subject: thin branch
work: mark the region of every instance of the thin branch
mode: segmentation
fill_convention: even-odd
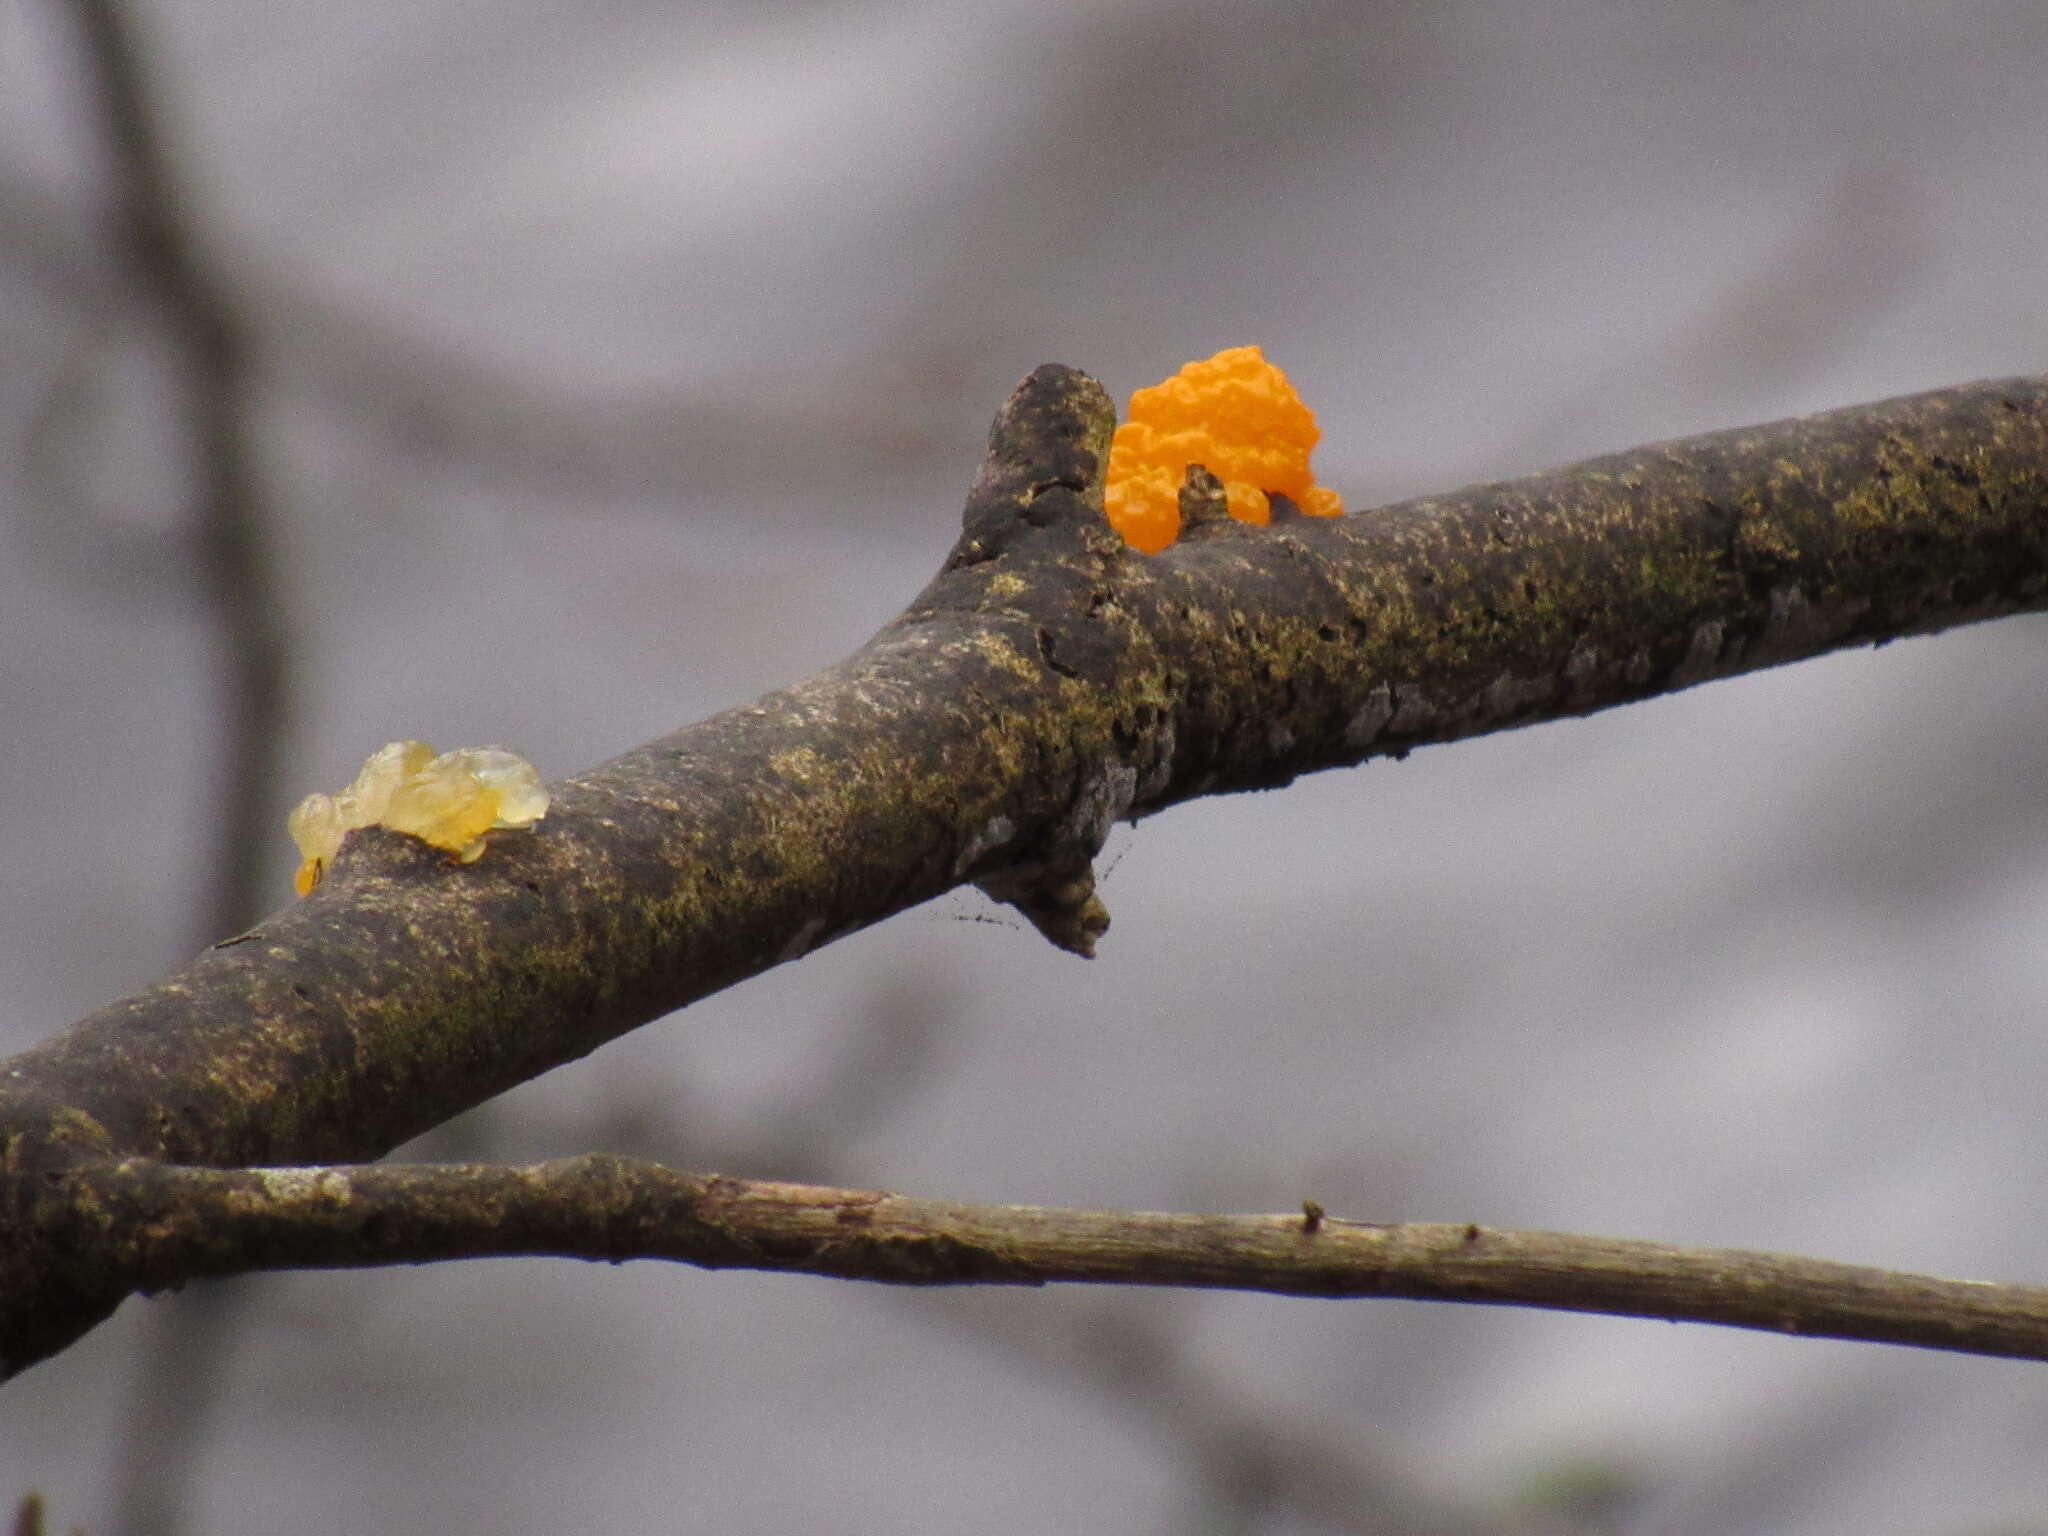
[[[249,923],[260,911],[264,850],[251,828],[276,824],[280,754],[287,734],[288,648],[284,607],[267,542],[267,514],[251,427],[255,406],[251,340],[226,280],[214,272],[189,220],[192,193],[181,183],[164,118],[152,91],[135,18],[120,0],[71,0],[85,47],[88,83],[108,150],[117,242],[138,287],[165,320],[180,371],[195,478],[197,573],[206,610],[219,626],[219,653],[225,678],[210,853],[211,891],[197,910],[198,944],[220,938]]]
[[[1531,1536],[1525,1511],[1495,1509],[1472,1489],[1439,1489],[1375,1434],[1299,1411],[1290,1411],[1193,1360],[1193,1351],[1163,1330],[1160,1309],[1143,1305],[1129,1293],[1110,1293],[1090,1307],[1021,1309],[970,1304],[976,1293],[958,1290],[952,1312],[977,1338],[999,1342],[1042,1369],[1080,1378],[1172,1438],[1212,1504],[1238,1516],[1233,1528],[1264,1529],[1271,1514],[1283,1508],[1315,1528],[1367,1536]],[[1579,1523],[1559,1515],[1542,1527],[1544,1536],[1572,1536]]]
[[[1016,1309],[969,1287],[951,1291],[942,1300],[922,1287],[903,1296],[921,1319],[956,1325],[969,1342],[1002,1350],[1039,1376],[1103,1395],[1163,1438],[1195,1478],[1204,1529],[1263,1529],[1277,1509],[1295,1510],[1333,1531],[1386,1536],[1529,1536],[1524,1510],[1500,1511],[1474,1492],[1436,1489],[1378,1436],[1333,1428],[1197,1364],[1192,1342],[1168,1325],[1183,1313],[1127,1291],[1069,1292],[1064,1306]],[[835,1180],[850,1138],[929,1084],[939,1041],[932,1010],[946,1013],[945,987],[927,982],[913,991],[887,988],[848,1018],[846,1050],[815,1089],[773,1103],[746,1125],[723,1130],[653,1083],[584,1119],[580,1130],[557,1128],[555,1139],[701,1167],[745,1167],[768,1179]],[[496,1150],[486,1144],[443,1155],[438,1134],[419,1155],[428,1161],[489,1160]],[[1583,1526],[1562,1509],[1551,1515],[1544,1536],[1571,1536]],[[454,1124],[474,1126],[475,1112]]]
[[[593,1154],[531,1165],[377,1165],[220,1171],[171,1167],[140,1159],[80,1171],[62,1204],[95,1229],[146,1289],[198,1275],[284,1268],[357,1268],[487,1257],[554,1256],[611,1262],[658,1258],[702,1267],[790,1272],[907,1285],[1040,1285],[1057,1282],[1229,1289],[1320,1298],[1384,1297],[1529,1306],[2048,1360],[2048,1289],[1950,1280],[1771,1254],[1455,1224],[1379,1224],[1333,1218],[1314,1208],[1292,1215],[1190,1215],[967,1204],[848,1189],[678,1172],[650,1162]]]
[[[208,779],[205,894],[191,904],[195,947],[230,934],[260,916],[267,831],[281,814],[281,760],[291,724],[286,611],[270,549],[273,518],[257,465],[254,348],[233,285],[212,259],[192,220],[193,199],[151,74],[143,18],[121,0],[71,0],[85,57],[88,100],[100,118],[112,189],[114,246],[133,283],[159,317],[169,340],[192,472],[194,527],[181,531],[184,561],[164,561],[157,579],[187,577],[217,633],[218,726],[207,734],[219,745],[219,763]],[[116,1499],[126,1528],[171,1533],[187,1528],[191,1486],[225,1350],[249,1299],[246,1288],[217,1284],[192,1293],[182,1308],[159,1314],[137,1353]]]

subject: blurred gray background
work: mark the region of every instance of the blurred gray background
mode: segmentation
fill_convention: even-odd
[[[0,1044],[23,1047],[204,944],[220,828],[257,841],[265,907],[289,895],[283,808],[395,736],[514,746],[554,778],[838,659],[896,612],[943,557],[995,407],[1038,362],[1085,366],[1119,396],[1223,345],[1261,342],[1321,415],[1320,478],[1361,506],[1678,435],[2048,366],[2048,13],[2040,0],[1306,3],[300,4],[150,0],[130,17],[205,268],[254,340],[236,397],[291,661],[262,785],[226,769],[237,674],[192,539],[213,494],[191,448],[191,354],[119,230],[116,168],[73,0],[0,0]],[[1084,965],[962,895],[657,1023],[431,1138],[416,1155],[528,1158],[603,1147],[718,1169],[995,1201],[1174,1209],[1289,1209],[1307,1195],[1352,1218],[1470,1220],[1764,1249],[2006,1281],[2048,1282],[2043,1150],[2048,626],[2024,618],[1175,811],[1118,836],[1103,957]],[[2048,1532],[2048,1375],[2022,1364],[1535,1312],[1194,1294],[903,1293],[802,1278],[510,1260],[420,1271],[275,1277],[143,1304],[0,1393],[0,1495],[40,1486],[58,1524],[155,1531],[1536,1532]]]

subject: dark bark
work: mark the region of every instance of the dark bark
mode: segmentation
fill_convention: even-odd
[[[219,1167],[360,1161],[648,1020],[972,879],[1020,906],[1054,942],[1086,954],[1105,924],[1089,865],[1111,825],[1196,796],[1284,784],[1300,773],[1616,704],[1832,649],[2040,607],[2048,600],[2048,379],[1999,381],[1643,449],[1543,475],[1329,520],[1282,516],[1269,528],[1205,520],[1160,556],[1135,554],[1102,521],[1100,472],[1114,413],[1087,376],[1049,365],[1027,379],[999,416],[959,543],[927,590],[863,649],[814,678],[651,743],[555,787],[555,807],[536,831],[498,833],[482,861],[462,867],[412,839],[374,829],[353,835],[315,894],[0,1068],[0,1358],[13,1371],[62,1347],[140,1285],[174,1284],[118,1209],[84,1203],[79,1171],[132,1158]]]

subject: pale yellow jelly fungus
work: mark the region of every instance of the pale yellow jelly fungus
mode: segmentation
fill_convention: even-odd
[[[1312,412],[1305,406],[1282,371],[1265,360],[1260,347],[1244,345],[1189,364],[1161,384],[1134,392],[1127,420],[1114,432],[1104,500],[1109,521],[1129,543],[1149,554],[1163,549],[1180,535],[1178,495],[1190,464],[1201,464],[1223,482],[1230,515],[1240,521],[1263,525],[1270,520],[1270,494],[1284,495],[1303,512],[1317,517],[1341,514],[1341,498],[1314,482],[1308,460],[1321,435]]]
[[[492,829],[529,827],[545,816],[550,800],[535,768],[517,755],[495,747],[461,749],[437,756],[431,746],[414,740],[387,744],[368,759],[352,784],[336,795],[311,794],[292,812],[287,826],[303,857],[294,883],[302,897],[318,883],[348,831],[374,824],[407,833],[455,854],[460,863],[474,862],[485,850],[484,834]]]

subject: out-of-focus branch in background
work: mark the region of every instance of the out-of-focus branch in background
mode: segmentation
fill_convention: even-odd
[[[205,820],[204,882],[189,943],[196,948],[252,923],[262,910],[264,831],[281,817],[280,759],[290,723],[289,641],[272,546],[276,534],[256,463],[253,340],[229,279],[212,264],[193,214],[194,196],[180,169],[166,115],[155,95],[139,20],[121,0],[70,0],[82,48],[84,92],[100,127],[115,261],[168,342],[183,437],[189,451],[189,524],[183,531],[196,605],[217,631],[217,764]],[[220,1362],[249,1299],[250,1282],[239,1279],[198,1287],[156,1316],[136,1361],[119,1470],[118,1519],[123,1530],[169,1535],[186,1528],[194,1472],[220,1386]]]
[[[70,0],[85,48],[87,89],[104,135],[114,237],[125,267],[173,344],[191,453],[198,598],[219,627],[223,685],[219,699],[221,759],[209,833],[209,890],[201,904],[195,945],[221,938],[259,916],[262,870],[260,829],[276,820],[279,754],[288,723],[288,642],[254,440],[253,343],[228,281],[211,267],[191,215],[192,193],[181,181],[163,114],[153,96],[136,21],[120,0]]]
[[[1529,1529],[1522,1510],[1496,1512],[1434,1494],[1398,1456],[1354,1435],[1334,1436],[1279,1404],[1259,1403],[1199,1368],[1171,1324],[1116,1297],[1057,1294],[1027,1313],[968,1294],[948,1298],[920,1290],[913,1298],[922,1318],[944,1320],[1066,1390],[1098,1393],[1172,1445],[1191,1470],[1190,1489],[1199,1530],[1256,1532],[1289,1515],[1362,1536],[1500,1536]],[[743,1169],[756,1176],[831,1179],[854,1163],[849,1147],[939,1074],[952,1001],[943,987],[895,985],[872,996],[857,1010],[838,1058],[812,1087],[752,1117],[751,1127],[724,1128],[676,1101],[677,1084],[617,1096],[594,1120],[549,1137],[571,1147],[601,1145],[689,1166]],[[499,1120],[488,1106],[440,1127],[410,1150],[428,1160],[506,1160]],[[1559,1507],[1546,1512],[1545,1536],[1594,1536],[1602,1527]]]

